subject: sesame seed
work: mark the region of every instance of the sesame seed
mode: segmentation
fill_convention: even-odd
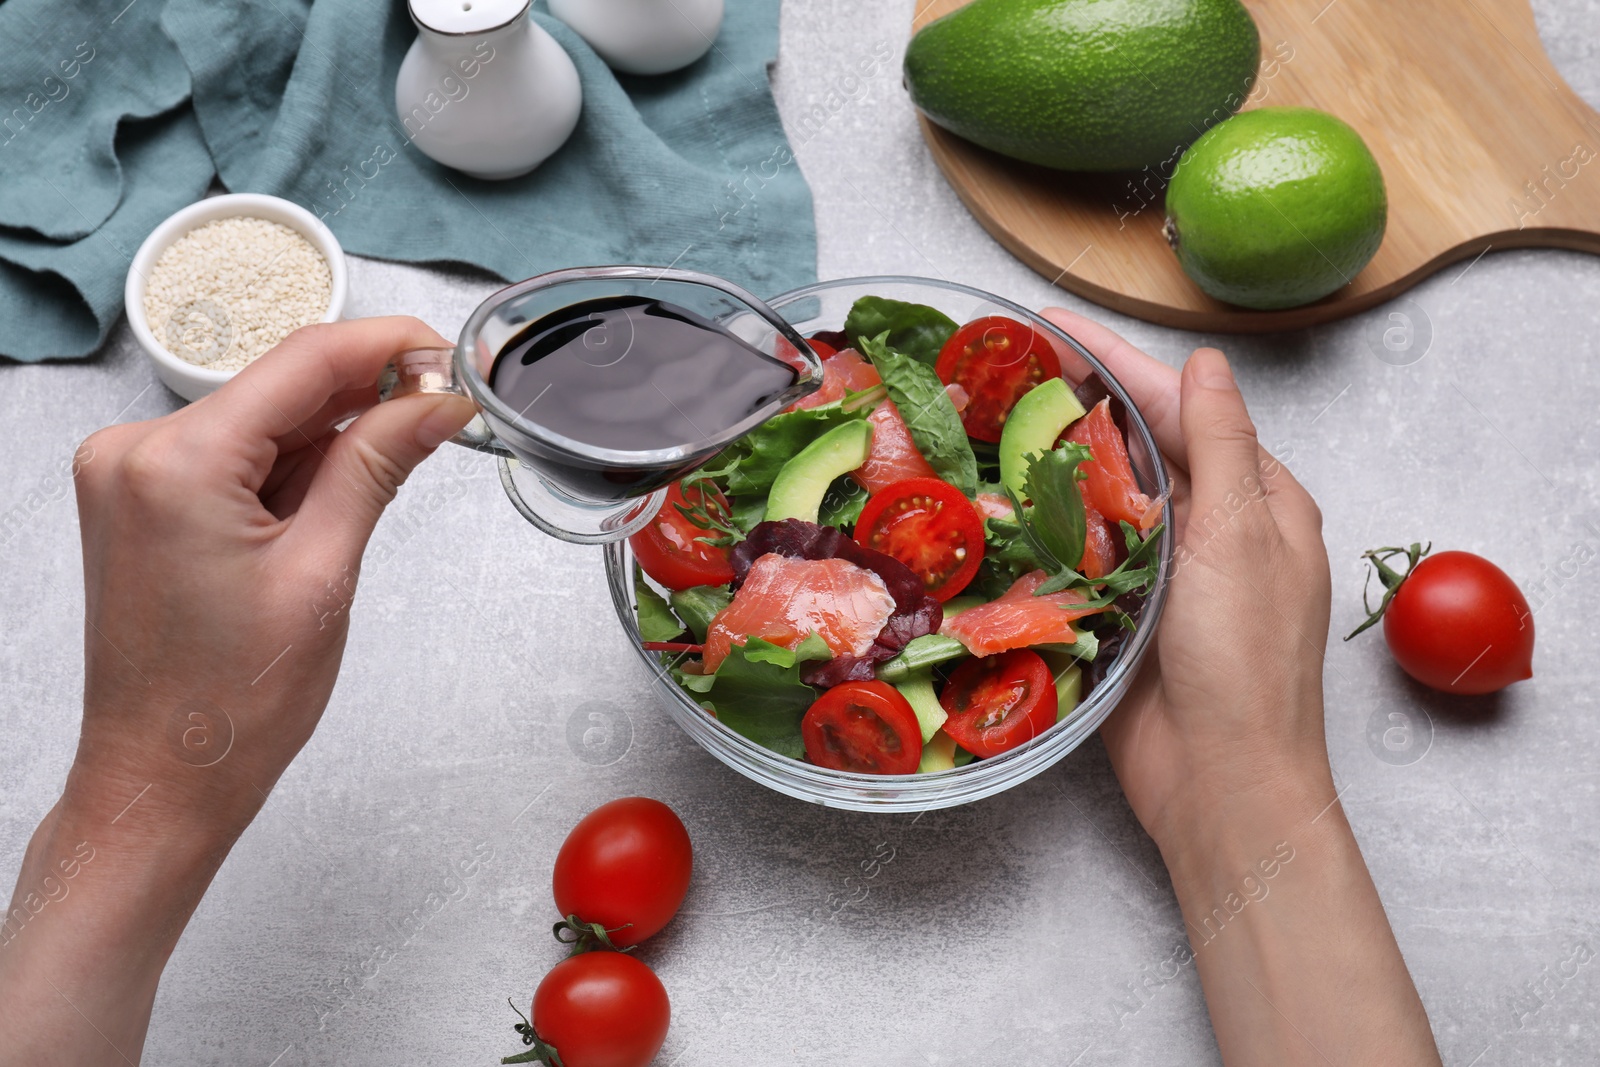
[[[190,231],[162,252],[150,272],[142,310],[153,335],[170,353],[188,362],[218,370],[240,370],[300,327],[322,320],[330,306],[332,281],[328,262],[304,236],[286,225],[259,218],[242,216],[215,220]]]

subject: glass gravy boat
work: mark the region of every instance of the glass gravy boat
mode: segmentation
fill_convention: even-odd
[[[822,385],[822,363],[801,335],[760,299],[728,281],[697,272],[639,266],[604,266],[554,271],[514,284],[491,295],[469,317],[454,349],[417,349],[400,354],[387,369],[379,388],[382,399],[418,393],[454,392],[472,399],[480,413],[453,441],[499,457],[502,485],[524,518],[545,532],[567,542],[592,544],[619,541],[646,525],[663,504],[667,485],[705,464],[745,434]],[[738,339],[747,349],[795,366],[796,378],[786,389],[723,430],[671,447],[636,451],[616,450],[578,440],[541,425],[535,403],[517,410],[492,391],[488,383],[496,358],[531,325],[581,303],[639,297],[669,305],[678,316]],[[629,359],[643,377],[651,371],[651,346],[635,342],[630,319],[600,323],[583,334],[584,359],[599,367]]]

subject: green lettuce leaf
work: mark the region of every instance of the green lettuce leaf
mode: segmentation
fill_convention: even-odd
[[[715,478],[732,497],[765,497],[782,466],[823,433],[846,422],[866,418],[872,405],[848,406],[851,396],[842,400],[812,408],[780,413],[736,442],[715,461],[719,466],[706,468],[701,474]],[[736,505],[734,518],[736,522],[748,515]]]
[[[958,327],[954,321],[932,307],[875,296],[865,296],[855,301],[845,321],[845,332],[851,344],[859,350],[862,340],[886,335],[886,342],[889,347],[931,367],[936,360],[943,345]]]
[[[674,614],[666,599],[645,581],[641,573],[635,572],[636,609],[641,639],[646,642],[664,642],[674,640],[684,632],[685,626]]]
[[[888,346],[885,333],[862,339],[859,348],[878,371],[889,394],[910,432],[914,443],[938,475],[970,498],[977,493],[977,465],[971,445],[954,405],[940,380],[930,367]]]
[[[704,643],[709,626],[713,618],[731,602],[732,597],[726,586],[696,586],[688,589],[670,592],[670,602],[673,609],[683,621],[698,643]]]
[[[720,722],[759,744],[791,758],[803,759],[804,749],[799,722],[816,698],[818,693],[800,680],[799,662],[829,658],[829,649],[814,633],[792,651],[753,636],[743,645],[734,645],[705,690],[704,702],[713,708]]]

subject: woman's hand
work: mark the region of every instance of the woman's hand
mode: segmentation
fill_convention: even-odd
[[[412,469],[473,416],[472,402],[452,395],[422,395],[377,405],[376,383],[383,366],[402,350],[449,344],[416,319],[395,317],[313,326],[298,331],[210,396],[166,417],[102,430],[83,443],[76,462],[86,595],[84,720],[66,790],[29,845],[14,901],[27,916],[9,927],[0,950],[0,1033],[26,1035],[0,1063],[109,1062],[137,1057],[160,969],[216,867],[318,723],[337,676],[363,551],[377,519]],[[70,892],[36,911],[30,905],[59,880],[74,860]]]
[[[1133,687],[1100,732],[1130,806],[1161,849],[1178,898],[1221,1052],[1229,1066],[1348,1063],[1433,1066],[1440,1062],[1423,1009],[1333,787],[1324,737],[1322,667],[1329,620],[1330,579],[1319,510],[1288,470],[1261,448],[1242,397],[1221,352],[1197,350],[1180,373],[1143,354],[1112,332],[1070,312],[1054,309],[1044,314],[1090,349],[1121,382],[1148,421],[1173,477],[1176,550],[1169,595],[1152,651]]]

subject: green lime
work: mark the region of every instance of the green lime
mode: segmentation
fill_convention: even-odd
[[[1166,233],[1185,272],[1206,292],[1219,300],[1254,309],[1282,309],[1310,303],[1349,283],[1380,247],[1386,224],[1387,202],[1381,170],[1360,136],[1350,126],[1323,111],[1279,106],[1241,113],[1209,129],[1182,156],[1166,194]]]

